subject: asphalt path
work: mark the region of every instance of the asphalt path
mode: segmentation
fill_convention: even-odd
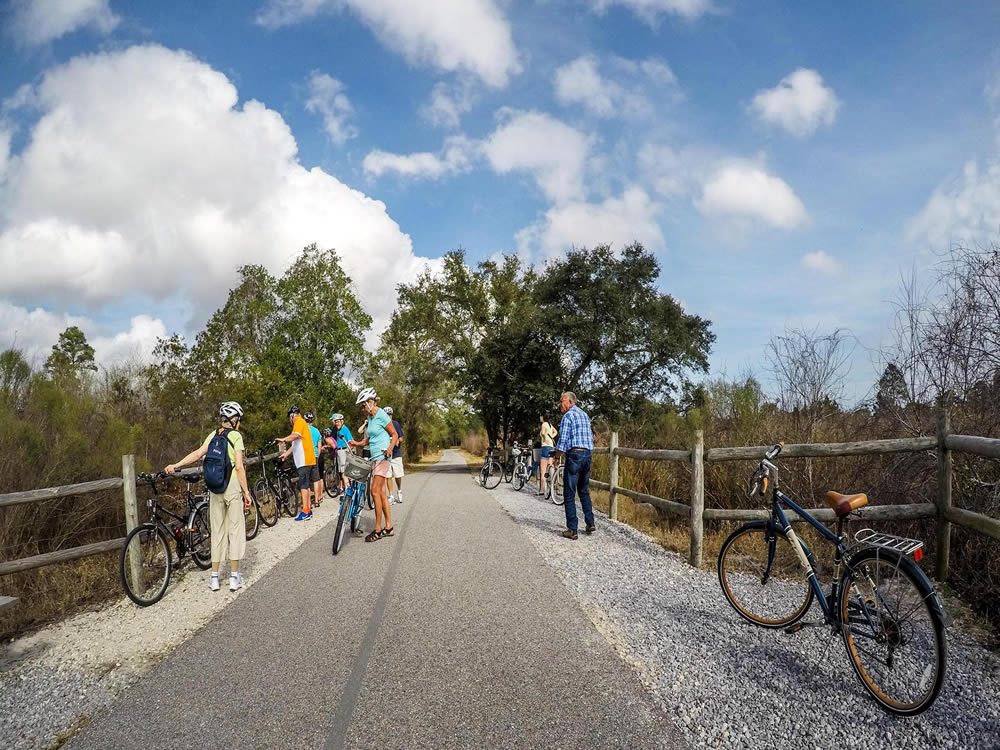
[[[308,540],[125,693],[68,743],[71,749],[182,746],[242,748],[612,748],[684,748],[683,742],[632,671],[601,636],[511,518],[471,479],[463,458],[449,450],[438,465],[404,479],[404,505],[392,507],[396,535],[371,544],[350,536],[338,556],[330,554],[334,523]],[[373,513],[363,515],[364,531],[371,529]],[[228,596],[228,591],[210,592],[206,584],[205,596]]]

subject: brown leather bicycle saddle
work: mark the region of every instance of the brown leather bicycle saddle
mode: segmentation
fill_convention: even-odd
[[[825,496],[827,503],[835,512],[838,517],[842,517],[855,510],[862,507],[868,503],[867,495],[862,493],[847,495],[842,494],[832,491],[828,491]]]

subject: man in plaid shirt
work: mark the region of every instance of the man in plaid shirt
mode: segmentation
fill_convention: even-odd
[[[557,456],[565,455],[564,483],[563,488],[567,528],[562,535],[568,539],[576,540],[578,536],[578,522],[575,497],[578,491],[586,525],[585,533],[592,534],[596,527],[589,490],[589,478],[591,466],[593,445],[593,434],[589,416],[576,405],[576,395],[571,392],[566,392],[561,395],[560,406],[563,415],[560,425],[558,442],[556,446]]]

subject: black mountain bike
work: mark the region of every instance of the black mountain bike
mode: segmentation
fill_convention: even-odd
[[[199,568],[208,569],[211,564],[211,545],[208,501],[204,495],[195,495],[191,488],[193,482],[197,482],[199,475],[195,472],[173,476],[161,472],[154,474],[139,474],[138,482],[149,485],[152,491],[146,503],[151,510],[151,521],[136,526],[127,536],[119,557],[119,574],[124,590],[131,600],[141,606],[149,606],[160,600],[167,589],[173,565],[169,539],[174,541],[178,563],[189,553]],[[178,476],[185,481],[186,512],[183,516],[172,512],[158,502],[157,483]]]
[[[260,457],[262,477],[255,482],[251,488],[251,494],[257,506],[260,520],[266,527],[272,527],[277,523],[280,513],[278,497],[279,491],[273,480],[268,477],[264,458],[265,450],[263,449],[256,453],[246,453],[247,457]]]
[[[849,545],[846,524],[868,502],[865,494],[843,495],[829,491],[825,497],[838,518],[836,534],[828,529],[779,489],[777,467],[773,462],[783,447],[779,443],[767,451],[750,483],[751,495],[770,500],[770,518],[749,522],[732,533],[722,546],[718,561],[718,576],[725,598],[742,618],[758,626],[793,633],[807,626],[827,627],[843,638],[849,660],[862,685],[881,707],[896,715],[911,716],[921,713],[935,701],[944,680],[947,657],[945,630],[952,621],[928,578],[915,562],[922,558],[923,542],[863,529],[854,534],[854,543]],[[834,566],[830,592],[823,592],[814,555],[792,528],[783,509],[794,511],[834,547]],[[802,622],[814,600],[820,605],[822,621]]]
[[[498,486],[503,476],[503,468],[501,463],[496,456],[494,449],[490,448],[487,452],[484,462],[479,474],[479,482],[484,488],[492,490]]]

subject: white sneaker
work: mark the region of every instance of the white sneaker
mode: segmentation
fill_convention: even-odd
[[[402,504],[403,502],[403,498],[401,490],[400,490],[397,495],[396,500],[397,503]]]
[[[210,576],[209,585],[211,591],[217,591],[220,589],[219,574],[217,573],[211,573]]]
[[[242,577],[240,573],[232,573],[230,577],[230,585],[229,587],[231,592],[236,591],[242,587],[243,581]]]

